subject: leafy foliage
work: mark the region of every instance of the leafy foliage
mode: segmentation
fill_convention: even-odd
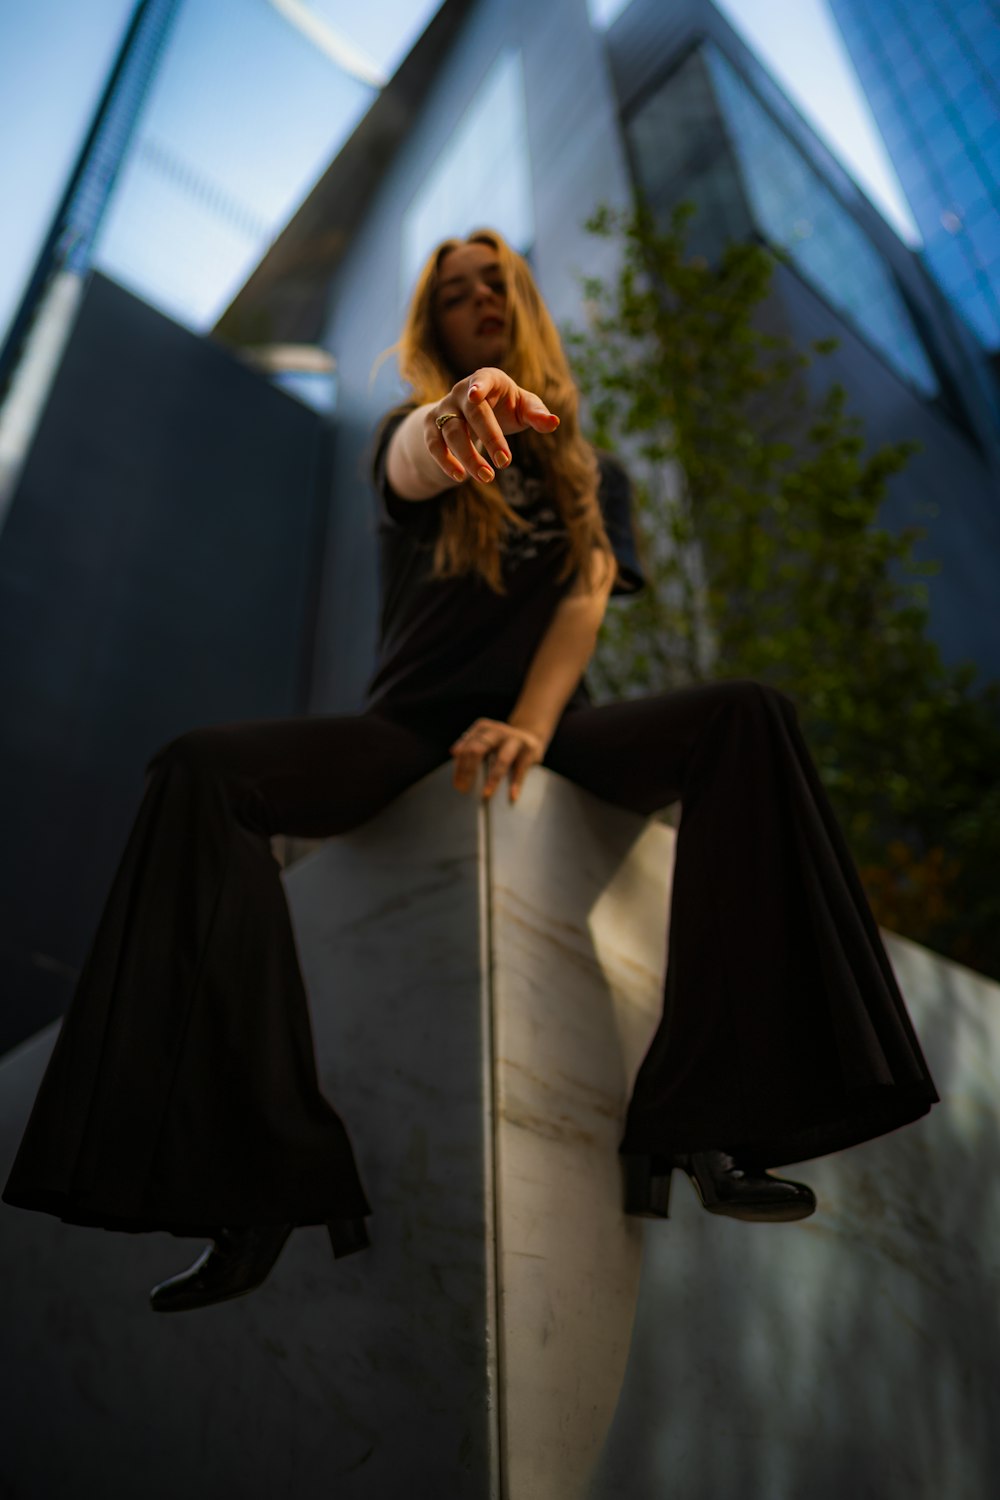
[[[917,444],[896,443],[866,454],[862,428],[838,382],[810,399],[803,373],[813,356],[796,350],[768,310],[773,254],[752,243],[729,243],[716,265],[685,254],[685,225],[695,209],[685,202],[661,230],[643,205],[628,214],[599,209],[586,228],[617,243],[620,267],[613,282],[584,278],[588,327],[564,332],[595,444],[622,453],[634,477],[638,540],[650,587],[609,612],[589,677],[600,697],[624,698],[708,678],[754,677],[791,695],[818,767],[859,867],[879,922],[1000,979],[1000,778],[1000,686],[974,691],[974,666],[946,667],[927,631],[927,576],[938,568],[914,554],[924,528],[883,529],[877,518],[890,478],[904,468]],[[813,355],[829,354],[836,341],[813,341]]]

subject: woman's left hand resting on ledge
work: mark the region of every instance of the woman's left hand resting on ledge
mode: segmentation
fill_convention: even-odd
[[[483,799],[488,799],[510,770],[510,802],[516,801],[529,768],[543,759],[548,744],[539,733],[487,718],[480,718],[451,746],[450,753],[455,759],[454,787],[465,794],[473,787],[479,766],[485,755],[493,754],[493,760],[483,790]]]

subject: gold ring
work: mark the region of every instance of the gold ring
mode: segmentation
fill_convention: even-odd
[[[446,411],[435,418],[436,424],[440,430],[447,421],[452,418],[458,418],[460,414],[454,411]]]

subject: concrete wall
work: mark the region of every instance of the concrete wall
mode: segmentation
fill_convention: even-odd
[[[818,1195],[817,1213],[801,1223],[746,1223],[706,1214],[683,1175],[674,1183],[668,1221],[624,1216],[617,1149],[634,1074],[660,1016],[674,831],[603,803],[541,767],[531,771],[517,807],[458,797],[445,765],[356,832],[327,842],[283,874],[310,997],[321,1085],[347,1125],[372,1208],[370,1248],[335,1263],[321,1228],[298,1229],[264,1286],[246,1297],[184,1314],[152,1314],[146,1289],[194,1259],[201,1242],[66,1226],[50,1216],[0,1206],[3,1364],[8,1380],[0,1489],[11,1500],[208,1498],[236,1492],[248,1500],[402,1500],[434,1494],[461,1500],[882,1500],[984,1500],[1000,1464],[994,1393],[1000,1346],[1000,1196],[993,1169],[999,1144],[1000,987],[891,934],[886,946],[942,1099],[924,1119],[794,1170]],[[53,1025],[0,1064],[0,1171],[13,1153],[53,1040]]]
[[[148,1500],[238,1493],[250,1500],[448,1496],[452,1500],[578,1496],[614,1410],[627,1353],[641,1254],[641,1221],[624,1219],[616,1150],[631,1076],[661,984],[672,831],[601,803],[546,771],[535,770],[515,811],[458,796],[444,765],[356,832],[329,841],[283,874],[310,999],[321,1085],[347,1125],[372,1211],[370,1249],[335,1263],[322,1228],[297,1230],[265,1285],[249,1296],[185,1314],[154,1315],[146,1290],[201,1249],[166,1234],[125,1235],[64,1225],[53,1217],[0,1206],[3,1368],[16,1371],[0,1453],[0,1492],[14,1500],[64,1494],[131,1500],[138,1484]],[[54,1024],[0,1063],[0,1170],[6,1173],[56,1033]],[[547,900],[523,917],[525,839]],[[551,1059],[536,1077],[523,1064],[542,1042]],[[575,953],[570,971],[561,958],[568,938]]]
[[[942,1098],[926,1119],[859,1146],[783,1171],[809,1183],[818,1198],[817,1214],[797,1225],[746,1225],[707,1218],[686,1181],[671,1197],[671,1220],[648,1231],[629,1359],[615,1416],[586,1492],[588,1500],[715,1500],[721,1496],[774,1500],[835,1500],[848,1494],[867,1500],[982,1500],[993,1492],[1000,1454],[994,1399],[1000,1348],[1000,1196],[992,1187],[1000,1134],[996,1079],[1000,1072],[1000,986],[897,936],[883,932],[887,951]]]

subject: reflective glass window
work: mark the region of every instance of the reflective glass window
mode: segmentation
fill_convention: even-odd
[[[729,239],[746,237],[752,227],[735,163],[700,50],[692,53],[643,103],[627,121],[626,131],[638,182],[658,218],[666,222],[671,208],[682,199],[694,200],[698,211],[688,226],[687,239],[690,252],[716,259]]]
[[[877,73],[873,73],[867,88],[867,96],[874,106],[888,103],[896,99],[896,93],[889,74],[880,68]]]
[[[852,217],[721,54],[708,45],[703,50],[741,170],[751,208],[761,232],[771,242],[784,248],[802,275],[878,349],[900,374],[928,396],[938,393],[938,381],[891,272]]]
[[[968,149],[967,139],[955,112],[935,109],[918,117],[924,138],[928,143],[937,161],[944,161],[953,156],[964,156]]]
[[[829,0],[867,89],[870,103],[927,246],[928,260],[943,288],[995,348],[997,340],[992,305],[1000,294],[997,266],[1000,237],[1000,27],[996,4],[980,0],[881,0],[877,8],[862,0]],[[985,302],[969,277],[982,274],[991,288]]]
[[[905,89],[911,89],[926,77],[924,62],[915,54],[911,54],[898,64],[895,70],[895,77],[898,87]]]
[[[900,30],[894,28],[885,34],[883,38],[883,48],[884,54],[894,69],[898,70],[902,65],[914,58],[914,51],[906,35]]]
[[[1000,217],[989,197],[984,195],[972,208],[965,220],[965,228],[971,233],[980,231],[985,227],[991,228],[994,249],[1000,252]],[[985,243],[991,237],[983,233],[982,238]]]
[[[950,94],[954,95],[974,77],[969,61],[964,56],[960,55],[938,67],[938,75],[945,90]]]
[[[924,237],[934,234],[940,211],[943,202],[948,210],[954,212],[954,207],[949,200],[927,176],[921,176],[912,181],[907,180],[908,197],[912,210],[923,227]]]
[[[955,107],[960,112],[971,139],[976,140],[998,122],[998,105],[990,99],[979,81],[974,81],[964,87],[956,96]]]
[[[935,23],[931,23],[930,31],[924,31],[924,64],[934,71],[957,63],[968,69],[968,64],[965,60],[962,47],[958,38],[949,27],[941,25],[940,16]],[[933,35],[933,59],[927,56],[926,43],[928,35]]]
[[[910,16],[914,27],[918,33],[923,33],[927,25],[936,21],[936,0],[907,0],[906,10]]]
[[[903,123],[904,139],[892,152],[892,159],[900,175],[909,183],[911,174],[916,169],[923,174],[928,155],[927,141],[908,123]],[[890,145],[889,135],[886,140]]]
[[[995,7],[993,15],[986,15],[980,10],[968,14],[961,23],[961,28],[968,41],[968,45],[985,79],[989,79],[993,93],[997,95],[1000,72],[1000,16]]]
[[[943,107],[945,101],[940,90],[924,71],[916,83],[902,96],[908,109],[917,116],[924,116]],[[896,96],[901,97],[901,91],[895,87],[895,74],[892,80]]]
[[[998,90],[996,81],[1000,74],[1000,26],[992,22],[976,40],[976,48],[979,61],[984,77],[991,79],[994,93]]]
[[[926,258],[936,274],[944,283],[957,289],[961,282],[968,277],[973,268],[965,235],[961,233],[954,236],[942,232],[926,242]]]
[[[344,70],[272,5],[247,6],[240,0],[215,0],[210,5],[182,3],[95,245],[95,266],[171,317],[195,329],[210,328],[378,94],[377,87]]]
[[[922,134],[916,126],[912,116],[894,112],[891,116],[884,117],[883,136],[892,154],[893,160],[898,170],[902,170],[905,164],[926,156],[927,146]]]
[[[1000,300],[1000,279],[997,274],[1000,267],[1000,243],[997,236],[984,233],[981,226],[977,226],[970,235],[974,245],[977,262],[995,296]]]
[[[951,162],[945,176],[951,196],[954,200],[960,215],[965,215],[982,198],[987,194],[988,189],[984,173],[980,172],[969,156],[962,156]]]
[[[599,29],[606,29],[611,26],[621,12],[627,7],[629,0],[588,0],[588,8],[593,25]]]
[[[981,290],[976,288],[956,299],[961,313],[982,341],[988,345],[995,345],[1000,334],[1000,319],[993,304],[989,302]]]

